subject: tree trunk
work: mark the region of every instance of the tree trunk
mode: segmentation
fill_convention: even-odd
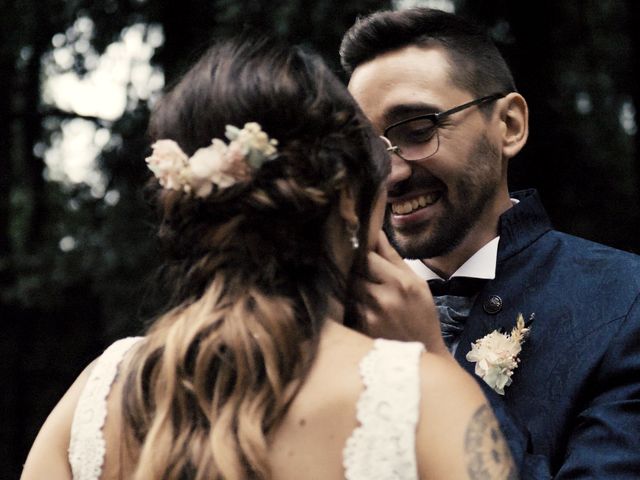
[[[27,253],[36,252],[38,243],[42,238],[42,232],[45,224],[47,207],[46,198],[45,181],[43,176],[44,166],[43,160],[34,154],[34,147],[38,141],[42,140],[42,128],[41,119],[39,114],[41,93],[41,59],[48,48],[53,35],[49,21],[45,4],[33,4],[32,8],[34,19],[32,39],[32,54],[25,70],[25,79],[21,93],[23,107],[19,114],[22,120],[22,152],[24,161],[25,174],[31,196],[31,209],[26,231],[24,237],[24,248]]]

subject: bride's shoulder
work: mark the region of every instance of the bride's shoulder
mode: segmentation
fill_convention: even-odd
[[[39,478],[71,478],[71,473],[67,459],[67,452],[70,442],[73,419],[80,399],[87,387],[87,383],[95,376],[100,365],[105,362],[105,356],[110,352],[114,353],[124,347],[133,345],[136,341],[123,339],[113,344],[101,355],[84,368],[51,412],[41,428],[31,448],[23,470],[22,479]]]

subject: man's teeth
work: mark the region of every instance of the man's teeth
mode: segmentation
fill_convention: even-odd
[[[400,215],[405,215],[414,211],[420,208],[430,205],[434,203],[439,199],[439,195],[434,193],[419,196],[407,201],[399,202],[392,203],[391,207],[392,213]]]

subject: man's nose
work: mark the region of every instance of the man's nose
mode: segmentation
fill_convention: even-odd
[[[387,190],[391,191],[395,185],[407,179],[411,176],[412,170],[411,162],[402,159],[399,155],[394,152],[390,151],[391,165],[391,170],[386,181]]]

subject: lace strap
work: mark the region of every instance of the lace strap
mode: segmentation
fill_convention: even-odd
[[[73,417],[68,457],[72,470],[74,480],[98,480],[101,474],[105,453],[105,442],[102,431],[107,416],[107,398],[112,384],[117,374],[119,365],[126,352],[143,337],[129,337],[117,341],[107,348],[96,362],[80,395]]]
[[[419,412],[420,394],[419,357],[424,348],[422,344],[415,342],[402,342],[380,339],[376,339],[372,349],[360,362],[360,372],[365,388],[357,403],[357,418],[360,424],[347,441],[343,454],[343,461],[346,480],[417,480],[417,466],[415,450],[415,435]]]

